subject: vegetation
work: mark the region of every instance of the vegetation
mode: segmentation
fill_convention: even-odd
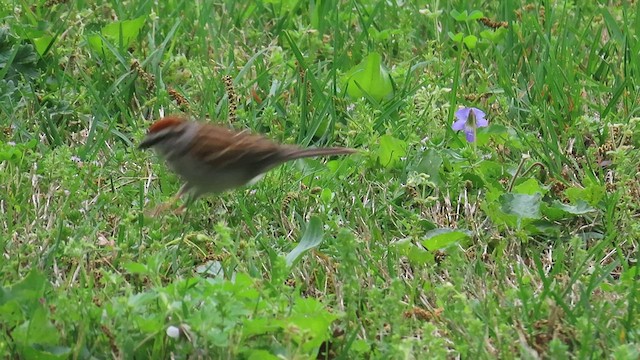
[[[640,83],[640,2],[498,1],[476,2],[329,0],[191,1],[73,1],[0,2],[0,316],[0,354],[19,359],[184,358],[244,359],[593,358],[637,359],[640,355],[640,298],[638,261],[640,173]],[[144,216],[146,210],[168,199],[181,183],[159,158],[135,148],[148,126],[162,115],[177,113],[262,133],[278,141],[309,146],[347,146],[362,150],[354,156],[299,161],[276,168],[256,185],[196,201],[185,215]]]

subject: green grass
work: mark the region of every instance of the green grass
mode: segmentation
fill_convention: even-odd
[[[494,1],[479,9],[477,2],[292,0],[195,2],[166,1],[40,2],[0,3],[0,250],[0,352],[5,358],[44,359],[134,358],[359,359],[476,358],[596,358],[635,359],[640,355],[638,261],[639,133],[640,2],[596,3]],[[276,140],[308,146],[337,145],[361,149],[351,157],[299,161],[279,167],[254,186],[196,201],[184,216],[145,217],[144,211],[172,197],[181,183],[156,156],[136,149],[149,124],[163,114],[184,113],[197,118],[262,133]],[[478,130],[476,143],[451,129],[455,111],[465,105],[486,111],[490,126]],[[230,75],[238,102],[235,117],[229,115],[232,98],[222,80]],[[506,23],[493,29],[476,18]],[[364,61],[379,53],[382,64]]]

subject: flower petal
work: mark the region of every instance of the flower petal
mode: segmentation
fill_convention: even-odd
[[[484,118],[486,116],[485,112],[477,108],[473,107],[469,108],[473,111],[476,118]]]
[[[471,108],[471,109],[474,113],[474,114],[476,121],[476,127],[486,127],[488,126],[488,122],[485,118],[486,114],[481,110],[476,108]]]
[[[168,328],[167,326],[166,332],[167,336],[176,339],[180,336],[180,330],[178,327],[174,326],[169,326]]]
[[[453,130],[458,131],[465,129],[466,125],[466,119],[459,119],[453,123],[452,128]]]
[[[466,108],[462,108],[456,111],[455,116],[458,120],[462,120],[466,122],[469,116],[469,114],[471,110],[471,108],[470,108],[464,107]]]
[[[466,140],[471,143],[475,141],[475,131],[472,129],[467,129],[465,130]]]

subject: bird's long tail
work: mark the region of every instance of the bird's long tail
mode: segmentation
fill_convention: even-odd
[[[309,148],[303,149],[297,148],[293,148],[286,154],[286,158],[289,160],[311,157],[322,156],[343,155],[352,154],[357,152],[357,150],[349,148],[339,147],[329,147],[325,148]]]

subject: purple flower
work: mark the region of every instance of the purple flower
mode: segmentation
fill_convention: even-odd
[[[480,127],[484,127],[488,126],[488,122],[485,118],[485,113],[481,110],[476,108],[468,107],[457,110],[455,114],[456,120],[452,126],[452,129],[456,131],[464,130],[467,142],[475,142],[476,129]]]

